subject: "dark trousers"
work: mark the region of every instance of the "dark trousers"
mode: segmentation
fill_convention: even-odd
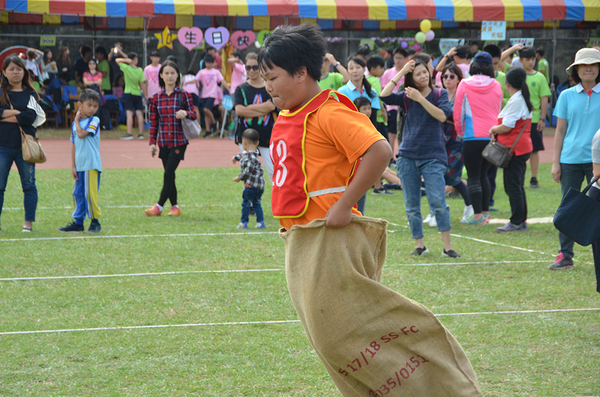
[[[490,167],[487,174],[489,180],[490,186],[490,207],[494,206],[495,201],[494,200],[494,195],[496,188],[496,179],[497,175],[498,167],[494,165],[490,165]]]
[[[586,186],[592,178],[593,172],[592,163],[576,164],[567,164],[561,163],[561,171],[560,186],[563,199],[571,186],[576,190],[581,191],[581,187],[584,177],[586,181]],[[565,235],[559,232],[559,240],[561,248],[560,251],[566,256],[573,257],[574,253],[573,251],[574,241]]]
[[[242,223],[248,223],[249,220],[250,210],[253,209],[255,210],[257,223],[265,221],[264,220],[263,210],[261,204],[261,198],[264,191],[251,186],[244,187],[243,195],[241,220]]]
[[[594,262],[595,270],[597,281],[597,292],[600,292],[600,240],[593,242],[592,245]],[[597,188],[593,187],[589,191],[589,196],[597,201],[600,201],[600,189],[595,189]]]
[[[177,190],[175,182],[175,172],[181,160],[183,160],[187,145],[172,148],[160,147],[159,157],[162,161],[164,169],[164,176],[163,185],[158,203],[161,206],[165,206],[164,205],[168,199],[173,207],[177,204]]]
[[[510,222],[514,225],[519,225],[527,220],[527,201],[524,186],[526,168],[526,163],[530,156],[529,154],[518,156],[513,156],[510,161],[507,168],[505,168],[503,173],[504,179],[504,189],[506,194],[508,195],[511,208],[511,213]]]
[[[483,211],[489,211],[490,199],[490,185],[487,173],[491,164],[483,158],[481,154],[484,148],[490,142],[487,140],[477,140],[475,141],[465,141],[463,147],[463,161],[467,170],[468,176],[468,193],[472,203],[474,212],[479,214]]]

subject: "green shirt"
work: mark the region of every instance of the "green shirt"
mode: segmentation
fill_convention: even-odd
[[[496,73],[495,80],[498,81],[501,86],[503,94],[503,96],[502,109],[505,106],[510,98],[510,94],[506,91],[505,86],[505,74],[497,71]]]
[[[140,83],[146,81],[143,72],[142,68],[138,67],[133,67],[128,64],[123,62],[119,64],[121,70],[123,71],[125,83],[124,94],[129,94],[139,96],[141,96],[141,90]]]
[[[102,90],[111,90],[110,70],[110,66],[107,60],[102,60],[97,66],[98,71],[102,73],[103,75],[103,81],[101,87]],[[104,76],[104,73],[106,73],[106,76]]]
[[[527,80],[526,80],[530,93],[530,100],[534,108],[533,113],[532,119],[532,123],[536,123],[540,121],[541,115],[541,98],[547,96],[548,98],[551,94],[548,83],[543,75],[538,72],[531,74],[527,73]]]
[[[367,77],[367,81],[371,84],[372,89],[376,91],[378,96],[380,96],[382,90],[380,82],[378,78],[372,75]],[[377,122],[382,123],[384,123],[384,119],[382,113],[383,110],[379,110],[377,114]],[[383,107],[383,102],[380,101],[381,105],[381,109],[385,109],[384,105]]]
[[[337,90],[344,85],[343,80],[343,75],[339,73],[329,73],[325,78],[321,79],[318,83],[322,90],[328,89],[332,89]]]
[[[548,62],[545,58],[542,58],[542,59],[538,61],[538,72],[543,73],[546,78],[548,84],[550,84],[550,70]]]

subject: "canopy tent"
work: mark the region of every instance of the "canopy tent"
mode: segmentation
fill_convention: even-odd
[[[0,0],[0,10],[29,13],[111,17],[148,17],[156,15],[197,15],[220,16],[274,16],[339,20],[377,20],[382,21],[430,19],[440,21],[561,21],[565,20],[580,21],[600,21],[600,0]]]

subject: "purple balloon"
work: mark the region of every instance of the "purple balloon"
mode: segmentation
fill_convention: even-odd
[[[433,40],[435,36],[435,34],[433,30],[429,30],[425,35],[426,35],[426,41],[429,42]]]
[[[402,41],[401,43],[401,47],[403,48],[407,48],[408,47],[408,43],[406,41]]]

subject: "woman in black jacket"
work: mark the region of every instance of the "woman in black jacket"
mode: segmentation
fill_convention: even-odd
[[[33,125],[36,118],[36,111],[27,107],[32,97],[36,102],[40,99],[30,84],[29,74],[23,61],[18,56],[10,56],[4,61],[0,81],[0,213],[1,216],[4,199],[4,195],[10,170],[14,161],[16,165],[20,176],[24,197],[25,220],[23,226],[23,232],[31,232],[36,210],[38,198],[35,176],[35,164],[27,162],[23,159],[21,147],[21,129],[27,134],[35,136],[37,130]]]

